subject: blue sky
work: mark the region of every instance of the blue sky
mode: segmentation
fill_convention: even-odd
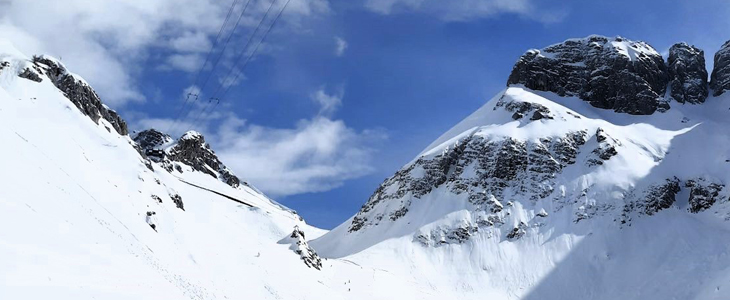
[[[540,48],[569,38],[598,34],[644,40],[663,53],[674,43],[684,41],[704,49],[710,67],[713,54],[729,36],[730,5],[720,1],[502,1],[371,0],[359,1],[293,0],[256,56],[242,72],[244,79],[233,86],[227,98],[195,128],[203,132],[222,158],[236,172],[284,204],[298,210],[310,224],[330,229],[353,215],[383,180],[416,156],[425,146],[504,88],[507,77],[516,59],[529,48]],[[9,38],[25,53],[46,53],[62,57],[70,69],[86,78],[112,107],[117,108],[136,130],[151,126],[167,131],[182,100],[183,91],[190,87],[205,54],[218,30],[231,0],[201,1],[186,0],[118,1],[89,8],[83,1],[70,1],[61,7],[49,0],[47,8],[27,7],[28,3],[1,3],[0,37]],[[233,64],[230,57],[239,50],[269,1],[254,1],[213,76],[213,85]],[[191,127],[187,114],[173,134]],[[54,28],[70,28],[61,36]],[[55,18],[38,18],[44,11]],[[202,89],[203,98],[213,88]],[[24,15],[31,9],[35,17]]]

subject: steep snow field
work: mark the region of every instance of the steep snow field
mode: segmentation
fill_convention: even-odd
[[[0,61],[10,64],[0,71],[0,139],[5,143],[0,152],[4,159],[0,183],[0,299],[390,299],[392,295],[406,294],[419,298],[416,286],[385,271],[355,264],[346,260],[325,260],[321,271],[306,266],[287,239],[296,225],[311,239],[325,232],[307,225],[297,217],[251,188],[234,189],[210,176],[199,172],[168,173],[156,164],[151,172],[132,146],[130,137],[117,134],[103,118],[98,125],[85,116],[45,77],[40,83],[16,76],[29,64],[28,58],[14,50],[6,41],[0,44]],[[176,177],[252,204],[256,208],[250,208],[218,195],[181,182]],[[147,211],[156,211],[156,231],[146,224]],[[176,194],[182,197],[185,211],[178,209],[170,197]]]

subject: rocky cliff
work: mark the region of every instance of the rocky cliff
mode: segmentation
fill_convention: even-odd
[[[704,51],[686,43],[677,43],[669,49],[667,61],[652,47],[645,42],[629,40],[621,37],[610,38],[601,36],[590,36],[582,39],[572,39],[541,49],[531,49],[521,56],[515,65],[508,79],[508,85],[520,84],[532,90],[553,92],[561,96],[574,96],[588,102],[594,107],[613,110],[617,112],[638,115],[648,115],[658,111],[665,111],[670,108],[672,100],[680,103],[699,104],[704,103],[711,87],[715,97],[730,89],[730,44],[726,43],[715,55],[712,79],[709,85],[704,55]]]
[[[66,67],[56,59],[46,56],[34,56],[33,63],[38,68],[34,69],[43,76],[43,72],[53,83],[79,110],[98,124],[101,118],[109,122],[116,132],[122,135],[128,135],[127,123],[113,110],[104,105],[95,91],[81,78],[67,71]],[[39,77],[32,78],[32,70],[26,69],[26,71],[19,76],[38,81]],[[41,69],[45,72],[40,71]]]

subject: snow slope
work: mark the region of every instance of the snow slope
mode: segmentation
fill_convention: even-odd
[[[5,143],[0,149],[3,165],[0,175],[0,258],[0,299],[390,299],[394,288],[407,295],[419,295],[418,287],[385,271],[357,265],[346,260],[324,260],[322,270],[308,267],[285,238],[298,226],[311,240],[325,232],[307,225],[289,210],[274,203],[251,187],[243,186],[235,189],[210,176],[183,165],[184,172],[168,172],[158,164],[153,164],[154,171],[147,168],[144,158],[135,150],[131,139],[112,130],[103,117],[97,124],[83,114],[43,74],[41,83],[17,76],[26,68],[32,66],[30,60],[5,41],[0,43],[0,62],[6,62],[0,73],[0,139]],[[222,196],[181,182],[178,178],[251,204],[251,208]],[[156,231],[146,224],[146,212],[155,211]],[[172,198],[177,195],[182,198],[185,210],[179,209]]]
[[[426,282],[442,295],[457,295],[461,299],[493,298],[498,299],[727,299],[730,275],[730,234],[727,184],[730,180],[730,137],[725,132],[730,101],[724,96],[708,99],[704,105],[682,105],[675,102],[667,112],[644,116],[636,116],[597,109],[576,98],[529,90],[519,86],[510,86],[439,138],[379,188],[356,216],[311,243],[323,257],[345,257],[354,261],[365,261]],[[565,143],[559,143],[578,132],[584,141],[575,145],[575,157],[566,159]],[[661,202],[666,182],[676,180],[680,189],[666,205]],[[701,191],[709,191],[712,203],[694,212]],[[511,170],[523,157],[527,162],[523,169]],[[502,164],[510,177],[505,181],[500,173]],[[609,147],[617,152],[600,159]],[[540,118],[531,117],[535,111],[542,111]]]

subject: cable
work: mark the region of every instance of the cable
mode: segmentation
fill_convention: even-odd
[[[287,0],[286,2],[279,12],[279,13],[264,34],[264,35],[248,57],[241,67],[241,72],[238,73],[232,82],[236,82],[241,74],[243,74],[243,71],[256,53],[259,48],[269,33],[281,16],[284,11],[291,0]],[[223,99],[234,84],[229,84],[223,92],[219,98]]]
[[[245,61],[241,68],[241,72],[237,73],[234,79],[225,89],[223,93],[219,98],[215,96],[226,81],[222,81],[218,88],[212,95],[211,100],[215,99],[216,102],[213,108],[217,107],[220,102],[220,99],[223,99],[230,89],[233,84],[243,72],[245,68],[275,25],[277,21],[278,21],[291,0],[287,0],[264,34]],[[195,126],[198,120],[205,112],[207,107],[204,107],[196,118],[193,124],[191,125]],[[260,26],[265,19],[276,0],[272,0],[272,3],[264,16],[259,24]],[[240,55],[225,78],[227,78],[230,76],[241,57]],[[241,54],[245,53],[245,51],[242,51]],[[252,33],[251,37],[255,36]],[[258,29],[258,25],[256,29]]]
[[[228,73],[224,78],[225,79],[229,78],[235,67],[247,51],[246,51],[253,40],[256,34],[259,30],[261,26],[265,21],[267,17],[277,0],[272,0],[268,8],[263,16],[251,34],[248,38],[246,43],[238,54],[234,60],[235,62],[231,67]],[[227,81],[223,80],[219,85],[209,100],[191,124],[192,128],[196,126],[198,121],[201,117],[208,109],[211,104],[211,100],[216,99],[216,103],[213,107],[217,106],[220,101],[219,98],[215,97],[215,96],[225,83]]]
[[[197,127],[197,124],[201,117],[203,115],[207,112],[205,111],[211,111],[217,107],[220,102],[220,98],[210,98],[208,103],[203,108],[191,124],[191,129]],[[213,101],[214,99],[216,103],[213,105],[211,110],[208,110],[208,107],[212,107],[210,105]]]
[[[212,69],[200,87],[201,90],[203,90],[207,84],[210,78],[223,55],[231,39],[239,25],[240,22],[245,13],[245,12],[251,1],[252,0],[248,0],[245,5],[239,16],[233,29],[227,37],[220,54],[216,59],[212,66]]]
[[[213,43],[206,56],[206,60],[197,73],[196,78],[193,82],[193,85],[196,85],[202,72],[207,64],[209,60],[210,56],[218,43],[218,41],[227,24],[234,9],[239,0],[234,0],[232,3],[215,39],[214,39]],[[175,118],[173,123],[168,127],[167,132],[169,132],[175,127],[190,99],[193,94],[192,93],[188,93],[183,104],[178,111]],[[196,93],[193,102],[197,100],[198,95]]]
[[[247,51],[248,47],[268,15],[273,7],[277,0],[272,0],[272,1],[264,15],[252,33],[249,37],[246,43],[234,60],[234,64],[231,67],[229,71],[223,79],[228,79],[231,75],[235,68],[235,67],[243,56]],[[223,80],[213,94],[211,94],[211,97],[215,97],[218,92],[222,87],[225,84],[226,80]]]
[[[291,0],[287,0],[287,1],[278,14],[262,38],[248,57],[244,63],[241,68],[241,72],[238,73],[232,82],[235,82],[242,73],[246,66],[250,61],[255,54],[259,47],[266,38],[269,33],[273,28],[276,23]],[[230,89],[233,84],[229,84],[226,88],[223,93],[219,98],[223,99]]]
[[[192,83],[196,84],[200,78],[201,74],[208,62],[212,53],[219,40],[221,35],[224,30],[225,26],[230,18],[230,17],[235,6],[238,2],[240,0],[234,0],[217,35],[210,49],[209,50],[203,65],[201,67],[197,74],[195,79]]]

